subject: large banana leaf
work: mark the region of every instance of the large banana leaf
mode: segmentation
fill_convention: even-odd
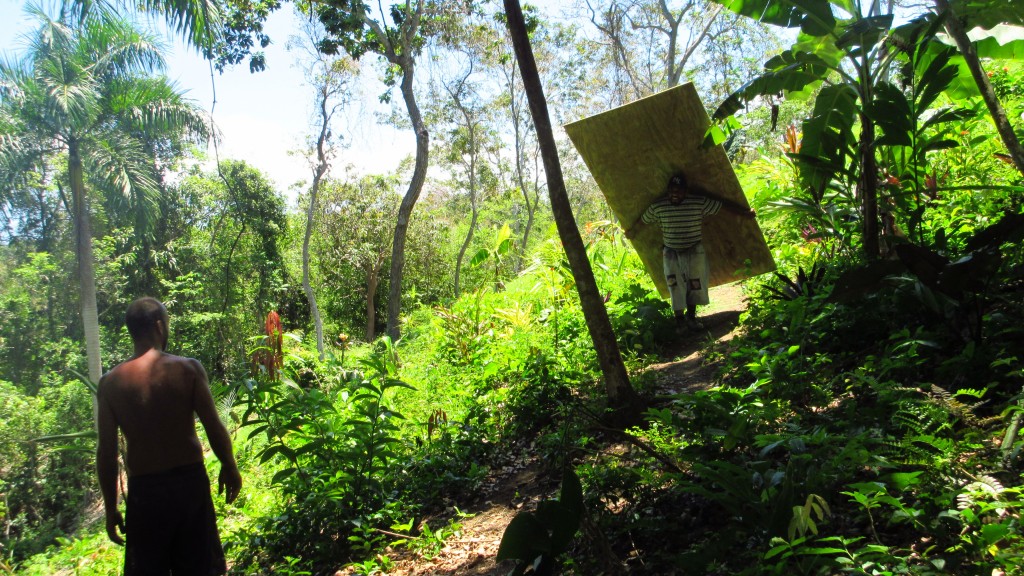
[[[836,19],[832,12],[832,6],[828,0],[713,0],[732,12],[770,24],[787,27],[799,27],[802,32],[816,36],[823,36],[832,32],[836,26]]]
[[[826,62],[815,54],[799,51],[789,51],[781,54],[769,60],[765,65],[766,72],[750,81],[738,90],[728,96],[713,114],[713,119],[717,121],[733,115],[747,103],[760,96],[803,91],[808,85],[820,82],[829,69]]]
[[[849,85],[825,86],[818,95],[812,116],[803,123],[803,143],[799,158],[801,179],[804,186],[811,189],[816,199],[820,201],[825,188],[837,173],[841,172],[849,159],[854,155],[853,144],[855,140],[853,128],[857,113],[858,93]]]
[[[975,44],[979,58],[1006,59],[1024,59],[1024,3],[1019,0],[951,0],[950,5],[957,17],[964,19],[970,40]],[[941,35],[940,40],[951,45],[956,45],[949,36]]]
[[[1019,0],[950,0],[950,4],[957,15],[967,20],[969,28],[975,26],[987,29],[991,29],[1001,24],[1012,24],[1024,26],[1024,3]]]
[[[1000,24],[988,29],[979,27],[969,31],[968,36],[975,44],[980,58],[1006,59],[1024,59],[1024,25]]]

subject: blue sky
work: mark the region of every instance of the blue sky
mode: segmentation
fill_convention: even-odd
[[[263,72],[251,74],[246,63],[215,76],[217,102],[213,112],[214,120],[224,135],[219,156],[245,160],[268,174],[291,199],[296,194],[288,189],[299,180],[309,180],[310,171],[305,159],[291,152],[300,149],[306,136],[310,133],[311,93],[296,65],[297,55],[286,49],[288,37],[298,31],[290,6],[286,5],[268,20],[267,30],[274,42],[267,50],[268,68]],[[352,164],[358,174],[393,171],[402,158],[413,153],[415,145],[412,133],[378,125],[373,119],[375,112],[381,112],[376,96],[381,90],[371,59],[367,58],[360,99],[349,107],[348,113],[336,123],[335,130],[351,145],[340,151],[334,164],[338,176],[343,166]],[[213,102],[209,64],[173,37],[168,37],[168,76],[199,106],[209,111]],[[31,29],[32,22],[25,18],[22,0],[0,0],[0,52],[10,59],[19,49],[18,35]]]

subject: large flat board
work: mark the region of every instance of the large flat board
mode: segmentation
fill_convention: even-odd
[[[679,171],[685,173],[691,186],[700,188],[744,206],[749,205],[722,145],[702,149],[702,141],[710,120],[691,82],[634,102],[566,125],[565,129],[590,171],[616,217],[627,227],[638,220],[650,203],[663,194],[669,177]],[[723,208],[718,214],[705,219],[703,238],[710,265],[710,286],[725,284],[774,270],[775,264],[756,220],[735,215]],[[631,241],[663,298],[669,296],[662,269],[662,235],[657,225],[643,226]]]

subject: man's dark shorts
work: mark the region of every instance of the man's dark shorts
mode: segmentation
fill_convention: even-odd
[[[202,576],[214,576],[226,573],[226,564],[218,533],[209,480],[202,462],[155,474],[129,477],[126,501],[126,528],[125,576],[175,575]]]

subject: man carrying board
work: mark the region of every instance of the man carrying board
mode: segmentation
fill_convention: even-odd
[[[658,224],[663,234],[663,269],[670,294],[678,331],[682,333],[702,329],[702,325],[696,318],[696,306],[709,304],[708,288],[709,276],[707,257],[702,244],[702,226],[704,218],[716,214],[723,208],[740,216],[754,218],[756,214],[753,210],[706,192],[690,191],[685,174],[675,173],[668,181],[665,195],[655,200],[635,223],[625,229],[626,238],[632,239],[643,225]]]

